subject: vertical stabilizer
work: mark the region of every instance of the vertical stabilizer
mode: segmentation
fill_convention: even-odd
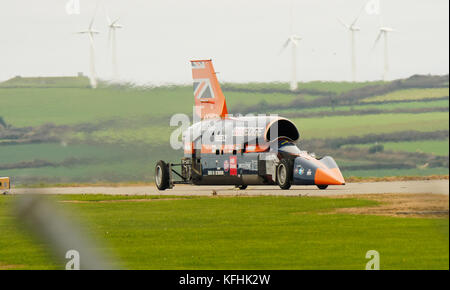
[[[226,114],[228,114],[225,97],[222,91],[212,64],[212,60],[193,60],[191,63],[192,67],[194,94],[197,118],[198,117],[202,119],[213,118],[224,118]]]

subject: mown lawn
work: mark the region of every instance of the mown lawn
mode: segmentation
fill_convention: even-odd
[[[139,202],[94,202],[113,198],[99,195],[90,197],[76,196],[58,196],[56,200],[95,200],[89,203],[58,204],[73,216],[80,219],[86,232],[104,242],[104,249],[117,257],[123,268],[132,269],[364,269],[367,261],[364,256],[368,250],[376,250],[380,253],[381,269],[449,269],[449,219],[398,218],[363,215],[333,214],[329,212],[337,208],[364,206],[376,206],[376,202],[359,199],[339,199],[308,197],[244,197],[179,199]],[[0,201],[0,268],[46,269],[61,267],[46,255],[44,244],[35,242],[23,229],[19,230],[11,211],[15,196],[1,196]]]

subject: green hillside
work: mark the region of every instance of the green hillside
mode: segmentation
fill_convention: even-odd
[[[80,75],[81,76],[73,77],[25,77],[17,76],[4,82],[0,83],[0,88],[76,88],[78,87],[83,88],[87,88],[90,86],[88,78],[84,76]]]
[[[102,84],[95,90],[89,88],[88,80],[83,77],[37,78],[16,78],[0,83],[0,175],[13,176],[15,184],[77,182],[106,182],[151,181],[155,161],[161,159],[177,159],[183,154],[169,148],[169,138],[175,128],[168,125],[172,115],[178,113],[192,114],[193,99],[191,86],[171,86],[150,88]],[[407,79],[388,82],[351,83],[345,82],[318,82],[300,83],[298,92],[288,91],[288,84],[277,83],[224,84],[223,88],[230,113],[276,113],[289,118],[297,124],[302,137],[300,145],[304,150],[312,151],[319,155],[333,155],[342,167],[345,176],[372,176],[448,174],[448,133],[449,121],[448,76],[414,76]],[[377,143],[384,144],[381,151],[372,149]]]

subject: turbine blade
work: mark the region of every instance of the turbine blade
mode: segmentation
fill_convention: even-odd
[[[357,22],[361,16],[365,8],[366,4],[365,4],[361,7],[360,11],[357,16],[351,24],[350,27],[353,27]]]
[[[110,18],[107,10],[105,6],[104,8],[104,13],[105,13],[108,26],[111,26],[112,24],[111,18]]]
[[[97,15],[98,6],[99,6],[98,2],[97,1],[96,7],[94,11],[94,12],[93,16],[89,25],[89,30],[92,30],[96,15]]]
[[[111,24],[112,25],[114,25],[121,19],[119,18],[115,19]]]
[[[375,48],[381,38],[381,37],[383,33],[384,32],[380,31],[376,39],[372,48],[373,49]]]
[[[292,39],[288,38],[283,45],[278,54],[281,54],[288,46],[291,41],[291,40]]]
[[[345,23],[342,19],[338,18],[337,19],[346,29],[350,29],[350,26]]]
[[[279,54],[281,54],[289,45],[292,41],[289,37],[285,42],[280,50]]]

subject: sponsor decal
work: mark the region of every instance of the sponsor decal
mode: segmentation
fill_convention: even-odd
[[[303,175],[304,171],[304,168],[300,167],[298,167],[298,173],[299,175]]]
[[[212,170],[208,170],[207,173],[207,175],[215,176],[219,176],[224,175],[224,171],[218,170],[216,171]]]
[[[241,163],[239,164],[239,168],[241,168],[245,170],[251,170],[252,165],[251,164],[250,162],[245,162],[247,163]]]
[[[230,175],[232,175],[236,176],[237,174],[237,157],[235,156],[230,156]]]
[[[246,170],[257,170],[257,162],[256,160],[252,160],[244,163],[240,163],[238,166],[238,167],[243,169]]]
[[[236,127],[235,129],[234,127],[233,134],[235,136],[250,136],[254,137],[261,136],[263,133],[264,135],[265,127]]]
[[[230,165],[229,161],[227,160],[225,160],[224,163],[224,171],[227,172],[229,171]]]
[[[308,169],[307,174],[309,177],[312,173],[311,169]]]

